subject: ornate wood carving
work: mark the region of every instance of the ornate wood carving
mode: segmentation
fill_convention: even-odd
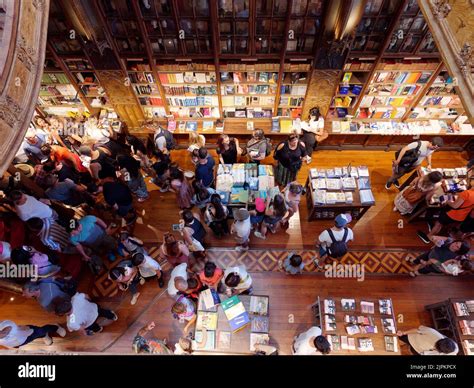
[[[332,98],[334,94],[334,90],[337,86],[339,81],[339,70],[313,70],[307,92],[301,119],[306,119],[310,109],[316,106],[320,107],[320,112],[325,116],[330,106]]]
[[[6,0],[3,2],[7,15],[7,19],[10,24],[9,28],[10,32],[4,35],[1,42],[2,58],[6,59],[0,70],[0,156],[0,174],[6,170],[14,157],[23,139],[35,109],[41,80],[47,36],[47,29],[49,9],[49,0],[15,1]]]

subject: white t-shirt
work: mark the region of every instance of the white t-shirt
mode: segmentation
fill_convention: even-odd
[[[0,261],[6,261],[10,260],[11,254],[11,244],[5,241],[0,241]]]
[[[166,140],[165,136],[160,134],[157,138],[155,134],[155,144],[159,151],[164,151],[167,149],[166,144]]]
[[[295,338],[294,346],[294,355],[322,355],[314,346],[311,340],[310,344],[310,339],[314,337],[320,336],[322,333],[321,329],[315,326],[304,332]]]
[[[243,239],[248,239],[249,236],[251,231],[251,226],[250,217],[243,221],[238,221],[234,223],[234,229],[237,236]]]
[[[330,236],[327,230],[324,230],[319,236],[319,241],[322,248],[326,249],[326,248],[331,246],[332,245],[332,241]],[[344,229],[340,230],[334,230],[334,228],[331,228],[332,231],[334,235],[336,241],[342,241],[344,234]],[[348,233],[345,241],[348,242],[348,241],[352,241],[354,237],[351,228],[346,228],[348,229]]]
[[[421,165],[425,158],[430,155],[436,150],[433,150],[429,149],[428,146],[430,142],[428,141],[421,141],[421,145],[419,151],[419,156],[417,162],[413,166],[417,166]],[[413,142],[409,144],[406,147],[407,150],[414,149],[418,146],[418,142]]]
[[[156,271],[161,270],[161,267],[159,263],[149,256],[148,255],[144,255],[145,259],[143,263],[138,266],[139,271],[141,276],[145,278],[152,277],[156,275]]]
[[[87,300],[85,293],[76,293],[71,300],[72,308],[72,312],[68,315],[67,320],[67,326],[70,331],[77,331],[82,328],[86,328],[93,324],[98,317],[98,305]]]
[[[172,270],[168,284],[168,295],[173,296],[177,295],[178,291],[174,285],[174,281],[176,277],[181,277],[185,279],[186,280],[188,279],[187,270],[187,265],[186,263],[182,263],[177,266]]]
[[[317,120],[312,121],[314,120],[305,121],[301,123],[301,128],[305,131],[315,133],[319,132],[322,128],[323,130],[325,125],[323,116],[321,117]]]
[[[32,218],[37,217],[41,219],[50,218],[53,216],[53,210],[47,205],[41,202],[35,198],[29,195],[24,194],[27,198],[26,202],[22,205],[15,205],[16,211],[19,217],[22,221],[26,221]]]
[[[240,277],[241,281],[234,289],[240,291],[244,291],[250,288],[252,284],[252,280],[245,267],[245,266],[241,265],[239,266],[233,267],[229,267],[224,271],[224,275],[222,279],[222,280],[223,281],[225,286],[225,280],[229,274],[233,273],[237,273]]]
[[[11,327],[11,329],[7,336],[0,338],[0,345],[11,348],[19,346],[23,344],[29,336],[33,333],[33,329],[29,328],[21,328],[15,323],[12,321],[6,320],[1,322],[0,323],[0,331],[8,327]]]

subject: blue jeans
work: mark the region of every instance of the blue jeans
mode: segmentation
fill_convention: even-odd
[[[325,249],[321,246],[319,246],[319,254],[320,258],[322,258],[328,254],[326,253],[328,253],[326,249]]]
[[[139,176],[131,178],[127,183],[131,191],[139,198],[147,198],[149,195],[144,179],[142,175],[139,175]]]

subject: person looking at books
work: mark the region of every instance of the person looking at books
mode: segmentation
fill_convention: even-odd
[[[180,225],[182,225],[182,233],[184,240],[191,251],[195,252],[200,251],[204,251],[204,240],[207,233],[202,223],[201,223],[199,215],[194,213],[189,210],[184,210],[181,214],[183,218],[180,222]]]
[[[412,213],[418,203],[419,203],[423,200],[430,201],[435,192],[442,184],[443,175],[439,171],[435,171],[420,177],[415,178],[412,183],[400,192],[397,195],[394,201],[394,211],[398,211],[403,215]]]
[[[290,212],[289,219],[293,215],[299,211],[299,205],[301,200],[301,196],[304,190],[302,185],[295,181],[287,184],[287,185],[283,191],[285,200],[287,207]]]
[[[317,255],[316,259],[320,259],[326,256],[333,258],[338,258],[343,256],[347,251],[347,243],[354,239],[353,231],[346,226],[352,221],[351,215],[347,213],[343,214],[339,214],[335,219],[335,226],[329,229],[324,230],[318,237],[319,244],[317,244]]]
[[[224,271],[220,268],[217,267],[215,263],[211,262],[207,262],[204,267],[204,268],[199,274],[199,278],[204,286],[211,288],[217,289],[219,283],[224,275]]]
[[[179,320],[179,322],[183,322],[188,321],[184,329],[184,332],[187,332],[189,328],[193,325],[197,318],[196,313],[196,308],[195,304],[191,298],[185,295],[180,295],[176,301],[173,305],[171,309],[174,318]]]
[[[202,146],[198,151],[198,157],[199,159],[195,171],[195,179],[201,182],[205,187],[209,187],[213,185],[214,179],[214,170],[215,162],[211,155],[208,154],[208,150]]]
[[[217,237],[220,238],[224,235],[230,232],[228,227],[227,218],[229,214],[228,208],[222,204],[221,198],[219,194],[212,194],[211,197],[210,203],[206,206],[206,210],[204,214],[204,218],[206,223],[212,230]]]
[[[227,268],[224,272],[223,280],[221,282],[222,287],[225,291],[228,296],[240,294],[252,294],[252,279],[243,265],[232,267]]]
[[[197,165],[199,161],[198,151],[205,146],[206,140],[204,135],[201,135],[196,132],[190,132],[189,135],[189,141],[188,152],[190,152],[191,156],[192,164]]]
[[[170,277],[168,284],[167,290],[169,295],[173,297],[177,295],[179,291],[183,291],[187,289],[188,269],[186,263],[182,263],[174,268],[171,272]]]
[[[318,327],[314,326],[299,335],[294,337],[294,342],[292,346],[293,355],[325,355],[329,354],[331,349],[329,341],[322,334],[322,330]]]
[[[170,173],[171,161],[170,156],[161,152],[154,152],[154,155],[157,160],[156,162],[152,164],[152,168],[154,173],[154,177],[150,181],[160,187],[160,192],[165,192],[169,190],[170,184]]]
[[[302,139],[305,145],[308,156],[307,160],[306,160],[308,164],[311,163],[313,150],[317,147],[318,143],[323,140],[325,134],[324,129],[325,124],[324,119],[321,114],[318,107],[313,107],[315,108],[310,109],[308,121],[301,122],[302,133],[303,133]]]
[[[277,227],[281,221],[283,224],[290,214],[286,206],[284,197],[280,194],[276,194],[272,201],[271,196],[267,196],[265,215],[263,222],[261,223],[260,230],[256,230],[254,233],[255,237],[262,239],[266,239],[266,234],[269,229],[271,233],[276,233]]]
[[[457,343],[453,340],[443,335],[434,329],[426,326],[420,326],[416,329],[412,329],[405,331],[398,331],[397,336],[402,343],[409,345],[410,351],[416,355],[456,355],[459,351]]]
[[[172,167],[169,172],[170,186],[170,191],[172,191],[176,194],[176,198],[178,206],[182,209],[191,208],[192,206],[191,201],[194,193],[192,187],[188,181],[185,177],[183,172],[177,167]]]
[[[220,164],[236,164],[242,152],[241,148],[240,148],[238,139],[232,137],[232,138],[225,134],[219,136],[217,143],[217,147],[216,151],[218,155]]]
[[[121,170],[121,177],[128,187],[133,194],[136,195],[138,202],[143,202],[149,198],[149,195],[143,175],[141,174],[140,167],[141,166],[139,161],[133,157],[128,155],[119,155],[117,158],[118,165]]]
[[[279,144],[274,151],[274,159],[278,162],[275,171],[275,178],[279,185],[284,187],[290,182],[295,181],[298,173],[302,165],[302,161],[308,157],[306,148],[304,143],[300,141],[298,135],[294,134],[290,134],[287,140]]]
[[[409,272],[411,277],[415,277],[421,274],[436,273],[443,273],[447,272],[443,269],[443,264],[451,260],[460,258],[470,252],[470,244],[468,240],[464,241],[460,240],[454,240],[448,237],[436,236],[432,236],[431,241],[436,245],[430,251],[426,252],[414,259],[408,259],[409,262],[414,265],[413,271]]]
[[[180,240],[178,241],[173,234],[169,233],[165,233],[163,239],[163,244],[161,245],[159,253],[161,258],[168,261],[171,266],[175,267],[180,264],[187,263],[189,258],[190,253],[188,248],[184,242]]]
[[[401,149],[401,150],[395,153],[396,158],[392,164],[392,175],[386,182],[385,188],[388,189],[394,184],[397,188],[400,186],[399,179],[406,174],[412,171],[417,167],[421,165],[426,158],[428,165],[428,169],[431,169],[431,158],[433,153],[444,145],[444,140],[440,137],[435,137],[430,141],[420,140],[409,144]]]
[[[205,187],[200,181],[195,180],[191,183],[194,191],[194,195],[192,199],[192,204],[199,208],[201,211],[205,211],[206,205],[211,201],[211,195],[218,193],[215,189],[209,187],[209,188]]]
[[[241,208],[234,211],[234,221],[231,227],[231,234],[234,235],[237,245],[235,248],[236,251],[244,251],[248,250],[249,246],[249,241],[251,230],[250,215],[247,209]]]
[[[137,335],[134,338],[132,344],[133,351],[138,354],[141,353],[155,354],[166,355],[173,354],[173,351],[168,347],[165,339],[161,340],[156,338],[149,339],[145,337],[156,327],[155,322],[152,321],[138,331]]]
[[[267,141],[264,135],[264,131],[261,129],[254,129],[252,137],[247,144],[246,148],[246,152],[249,158],[249,162],[259,164],[261,160],[265,159],[266,155],[267,145]]]

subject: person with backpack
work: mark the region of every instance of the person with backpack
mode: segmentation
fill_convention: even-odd
[[[260,161],[264,159],[271,154],[271,144],[268,139],[265,138],[263,129],[255,129],[253,133],[252,139],[248,142],[246,148],[246,152],[249,158],[249,162],[252,163],[260,164]]]
[[[213,158],[208,153],[207,148],[201,147],[198,151],[198,157],[199,159],[195,171],[195,177],[196,181],[200,182],[207,188],[212,186],[214,182],[214,172],[215,162]]]
[[[279,144],[275,150],[274,155],[274,159],[278,162],[275,173],[275,177],[277,181],[281,186],[285,186],[289,183],[295,181],[298,173],[302,165],[302,161],[308,157],[305,145],[301,140],[300,142],[298,135],[294,134],[290,134],[287,140]]]
[[[335,219],[335,226],[329,229],[324,230],[318,237],[319,245],[319,258],[323,258],[325,256],[335,259],[343,257],[348,252],[347,243],[353,240],[354,236],[352,230],[346,226],[353,220],[349,214],[339,214]]]
[[[175,142],[173,136],[171,132],[159,126],[154,133],[153,142],[156,149],[166,154],[170,153],[171,150],[175,148]]]
[[[425,159],[427,159],[429,169],[431,169],[431,156],[433,153],[444,145],[443,139],[440,137],[435,137],[430,141],[418,140],[407,145],[395,153],[395,159],[393,162],[392,171],[393,169],[392,175],[386,182],[385,187],[387,190],[394,184],[397,189],[400,185],[398,180],[403,176],[422,164]]]

